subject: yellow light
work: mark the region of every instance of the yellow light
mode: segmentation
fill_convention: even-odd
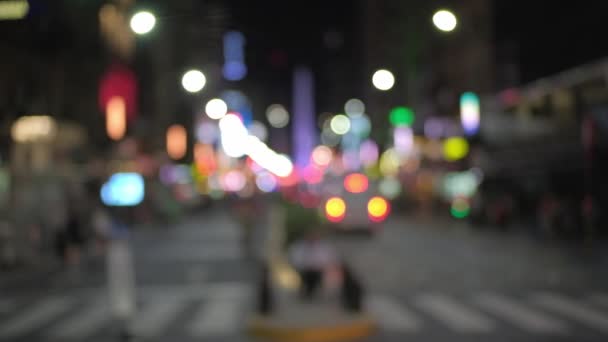
[[[14,141],[22,143],[48,141],[54,139],[57,132],[56,122],[51,116],[37,115],[35,116],[27,116],[19,118],[13,125],[11,129],[11,134]]]
[[[389,211],[389,205],[387,201],[383,198],[377,196],[370,199],[367,207],[370,218],[374,221],[380,221],[384,220],[387,216]]]
[[[15,20],[22,19],[28,14],[29,10],[29,4],[27,0],[15,0],[13,1],[0,1],[0,20]]]
[[[106,106],[106,131],[109,137],[113,140],[119,140],[123,138],[126,132],[126,105],[124,99],[121,97],[116,96],[111,98],[108,102]]]
[[[185,156],[187,149],[187,135],[186,130],[183,126],[175,124],[169,127],[167,131],[166,140],[166,144],[167,152],[170,157],[175,160],[179,160]]]
[[[338,222],[342,220],[345,214],[346,210],[346,205],[343,199],[336,197],[331,197],[326,203],[325,207],[326,215],[329,220],[333,222]]]
[[[445,140],[443,146],[444,158],[448,161],[456,161],[466,157],[469,151],[469,147],[468,143],[464,138],[458,137],[453,137]]]
[[[385,176],[392,176],[397,175],[399,170],[400,164],[399,156],[393,147],[383,152],[380,158],[379,165],[380,172]]]

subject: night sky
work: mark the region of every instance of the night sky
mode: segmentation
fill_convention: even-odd
[[[510,42],[515,43],[520,64],[522,81],[526,82],[545,76],[582,64],[608,56],[607,23],[608,1],[596,0],[561,1],[539,0],[522,1],[518,0],[495,0],[496,25],[496,41],[498,45]]]

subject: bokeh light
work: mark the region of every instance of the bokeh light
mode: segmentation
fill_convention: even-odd
[[[28,14],[30,8],[29,4],[27,0],[10,0],[6,1],[0,1],[0,20],[17,20],[25,18]]]
[[[346,204],[342,198],[338,197],[333,197],[328,199],[325,205],[325,210],[327,219],[332,222],[340,222],[344,218],[346,211]]]
[[[247,67],[243,62],[239,61],[227,61],[223,66],[222,72],[225,79],[231,81],[238,81],[244,79],[247,74]]]
[[[176,124],[169,127],[166,134],[166,147],[168,155],[174,160],[178,160],[184,157],[186,153],[187,149],[187,133],[185,128],[181,125]]]
[[[237,170],[233,170],[228,172],[223,176],[222,181],[223,186],[225,191],[234,192],[239,192],[245,187],[246,183],[246,177],[241,171]]]
[[[228,110],[227,104],[223,100],[218,98],[214,98],[207,102],[205,107],[205,111],[208,117],[215,120],[219,120],[227,114]]]
[[[480,108],[479,97],[474,93],[470,92],[466,92],[461,95],[460,102],[461,121],[462,127],[466,135],[471,136],[477,133],[479,128],[480,120]]]
[[[364,138],[368,137],[371,132],[371,122],[369,118],[366,114],[355,114],[350,116],[351,124],[351,132],[359,138]]]
[[[444,134],[444,124],[440,119],[436,118],[428,118],[424,123],[424,133],[427,138],[432,139],[437,139],[441,138]]]
[[[254,121],[249,125],[248,129],[250,134],[256,137],[262,141],[266,141],[266,140],[268,136],[268,131],[265,125],[262,123],[258,121]]]
[[[156,17],[151,13],[147,11],[142,11],[133,15],[130,21],[130,26],[134,33],[141,35],[149,33],[155,26],[156,22]]]
[[[144,179],[139,173],[117,173],[112,175],[108,181],[103,185],[100,192],[100,196],[103,203],[109,206],[135,206],[139,204],[143,201],[145,194],[145,188]]]
[[[271,173],[267,172],[261,172],[257,174],[256,179],[256,185],[260,191],[267,193],[269,192],[273,192],[277,187],[278,183],[276,178]]]
[[[389,71],[385,69],[380,69],[375,72],[372,77],[372,82],[375,87],[380,90],[385,91],[390,90],[394,86],[395,80],[394,75]]]
[[[336,134],[330,129],[324,129],[321,134],[321,139],[320,137],[322,144],[323,144],[330,147],[335,147],[340,144],[341,140],[341,136]]]
[[[191,93],[196,93],[201,91],[204,87],[206,83],[206,77],[201,71],[197,70],[188,70],[182,77],[182,85],[185,90]]]
[[[329,147],[322,145],[316,147],[313,151],[311,156],[312,162],[319,166],[324,167],[328,166],[331,162],[333,158],[333,152]]]
[[[389,199],[395,199],[401,194],[402,190],[402,185],[396,177],[390,176],[384,178],[379,182],[378,186],[378,190],[380,194]]]
[[[368,178],[364,175],[359,173],[355,173],[349,175],[345,177],[344,182],[344,186],[347,191],[353,193],[362,193],[368,190],[369,183]]]
[[[415,119],[414,113],[411,109],[407,107],[400,106],[392,109],[389,116],[389,120],[393,126],[411,126]]]
[[[333,117],[330,122],[330,126],[332,131],[336,134],[341,135],[348,133],[351,128],[351,124],[350,120],[347,116],[342,114],[338,114]]]
[[[123,138],[126,132],[127,124],[126,104],[123,98],[118,96],[115,96],[110,99],[107,104],[106,109],[106,131],[108,136],[113,140],[119,140]]]
[[[279,104],[274,104],[269,106],[266,112],[267,119],[270,125],[275,128],[282,128],[288,125],[289,121],[289,114],[285,108],[285,107]]]
[[[380,172],[385,176],[393,176],[398,174],[400,163],[400,159],[398,154],[393,147],[383,152],[380,158],[379,166],[380,168]]]
[[[444,158],[448,161],[456,161],[462,159],[467,156],[469,151],[469,147],[468,142],[464,138],[458,137],[452,137],[445,140],[443,146],[443,150]]]
[[[207,121],[202,121],[197,125],[196,130],[196,137],[199,142],[206,144],[212,144],[216,142],[219,136],[219,129],[216,123]]]
[[[355,98],[351,99],[350,99],[345,103],[344,110],[345,108],[345,113],[350,116],[354,115],[363,114],[365,111],[365,107],[364,103],[360,100]]]
[[[460,219],[466,218],[470,213],[471,208],[468,199],[461,197],[457,198],[455,198],[452,202],[451,206],[450,211],[453,217]]]
[[[381,197],[377,196],[370,199],[367,206],[369,216],[370,220],[376,222],[380,222],[384,220],[389,215],[390,206],[387,200]]]
[[[451,11],[445,10],[439,10],[434,14],[432,19],[435,26],[440,30],[446,32],[451,32],[456,28],[457,24],[457,19],[455,15]]]
[[[361,143],[359,152],[359,156],[362,163],[366,167],[374,164],[378,161],[379,153],[379,149],[377,144],[372,140],[366,140]]]
[[[396,127],[393,132],[394,140],[394,148],[397,153],[401,156],[408,156],[412,153],[414,146],[414,137],[412,129],[408,127]]]

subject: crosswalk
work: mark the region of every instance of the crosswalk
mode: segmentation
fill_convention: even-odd
[[[594,293],[577,297],[555,292],[538,292],[515,296],[491,292],[482,292],[469,295],[452,295],[441,293],[421,293],[402,298],[381,294],[371,294],[366,299],[366,308],[385,333],[401,336],[420,334],[440,328],[448,334],[468,336],[477,335],[499,334],[507,329],[532,336],[545,337],[578,337],[580,332],[591,332],[605,340],[608,336],[608,294]],[[137,336],[153,339],[177,333],[197,339],[212,339],[240,335],[244,329],[248,313],[252,310],[253,292],[251,288],[240,283],[219,283],[203,288],[159,288],[142,291],[137,315],[131,323],[131,327]],[[8,341],[31,336],[44,337],[44,341],[83,341],[107,332],[107,328],[115,324],[109,304],[102,292],[98,291],[95,295],[90,294],[70,297],[52,296],[28,303],[21,303],[17,300],[3,300],[1,305],[12,310],[0,313],[0,341]]]

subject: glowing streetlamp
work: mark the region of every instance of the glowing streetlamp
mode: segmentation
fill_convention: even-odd
[[[444,32],[451,32],[456,28],[458,21],[455,15],[451,11],[447,10],[439,10],[434,14],[432,19],[434,24],[436,28]]]
[[[384,69],[380,69],[375,72],[372,77],[372,82],[375,87],[380,90],[385,91],[390,90],[393,86],[395,82],[394,75],[389,71]]]
[[[155,27],[156,21],[156,17],[150,12],[145,11],[141,11],[133,15],[130,21],[130,26],[134,33],[139,35],[143,35],[148,33]]]
[[[201,91],[204,87],[206,83],[206,77],[201,71],[197,70],[191,70],[186,72],[183,76],[181,80],[183,88],[187,91],[191,93],[196,93]]]

